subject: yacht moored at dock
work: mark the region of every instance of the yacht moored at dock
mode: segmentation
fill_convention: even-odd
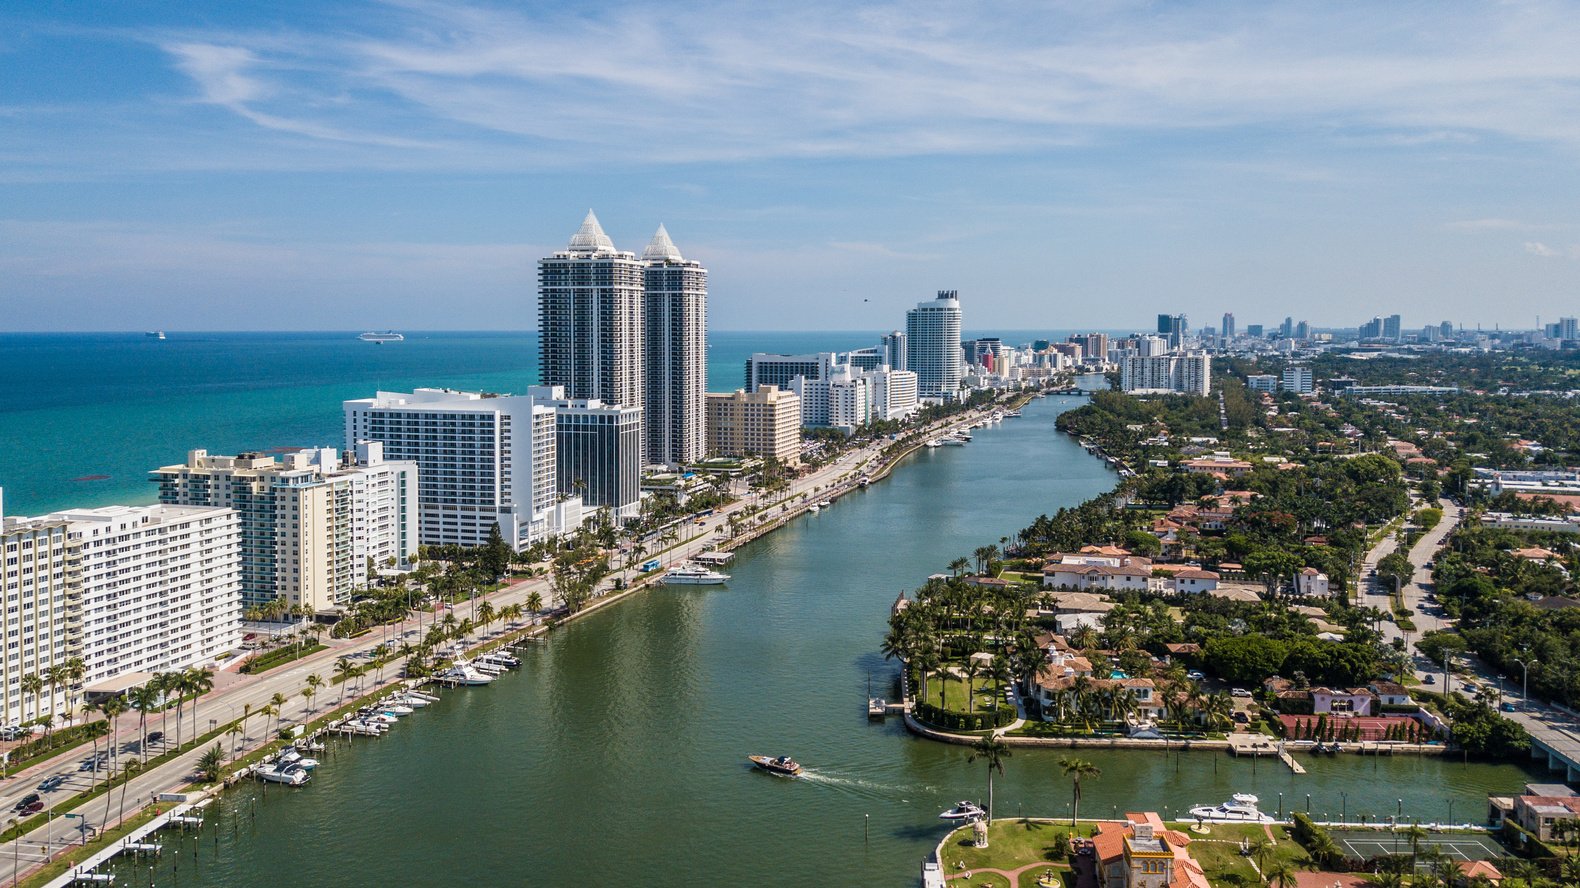
[[[1273,822],[1273,818],[1259,811],[1258,806],[1259,799],[1255,795],[1243,793],[1235,793],[1230,800],[1215,806],[1199,806],[1189,809],[1189,817],[1205,822],[1242,822],[1265,823]]]
[[[722,585],[730,579],[728,575],[699,566],[689,564],[672,568],[662,576],[661,581],[664,585]]]

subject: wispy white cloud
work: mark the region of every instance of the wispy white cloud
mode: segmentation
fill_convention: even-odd
[[[410,163],[439,165],[505,157],[516,164],[725,161],[766,157],[871,157],[1023,151],[1143,131],[1285,126],[1335,137],[1365,133],[1401,146],[1463,145],[1484,135],[1580,146],[1580,122],[1569,112],[1580,99],[1580,21],[1566,5],[1542,3],[1455,8],[1372,5],[1311,9],[1246,5],[1227,21],[1220,8],[1168,8],[1139,3],[1057,4],[994,17],[954,4],[925,2],[857,7],[816,1],[784,7],[734,3],[627,5],[570,13],[417,2],[391,4],[363,18],[362,30],[301,33],[189,30],[156,38],[203,102],[223,107],[261,128],[322,140],[362,142],[407,153]]]
[[[1447,223],[1442,227],[1450,230],[1471,231],[1516,231],[1535,230],[1547,226],[1511,219],[1495,217],[1464,220],[1458,220]]]
[[[1523,246],[1524,251],[1529,254],[1546,258],[1552,258],[1564,256],[1564,252],[1539,241],[1526,241]]]

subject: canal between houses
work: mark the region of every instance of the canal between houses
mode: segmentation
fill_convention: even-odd
[[[313,782],[303,789],[249,786],[222,797],[201,836],[155,862],[111,864],[120,884],[259,886],[298,885],[702,885],[915,884],[919,863],[943,833],[937,814],[958,799],[985,797],[984,769],[967,763],[968,749],[915,739],[895,720],[870,724],[862,711],[869,677],[887,696],[896,668],[876,654],[891,602],[957,557],[1008,535],[1044,512],[1080,502],[1112,486],[1114,474],[1053,427],[1056,415],[1080,401],[1052,397],[1027,406],[1023,417],[980,432],[969,447],[920,450],[890,477],[739,551],[728,587],[656,589],[564,627],[522,653],[525,667],[485,688],[446,690],[442,702],[405,718],[383,739],[332,744]],[[1275,761],[1234,760],[1223,754],[1079,751],[1104,771],[1084,786],[1083,814],[1091,817],[1138,809],[1168,810],[1223,801],[1233,792],[1257,792],[1266,808],[1323,812],[1444,820],[1452,799],[1455,819],[1480,822],[1488,790],[1516,790],[1528,774],[1519,768],[1406,757],[1305,759],[1309,773],[1296,778]],[[998,814],[1067,815],[1071,790],[1056,765],[1064,750],[1016,750],[995,785]],[[809,767],[806,779],[786,780],[749,770],[745,755],[790,753]]]

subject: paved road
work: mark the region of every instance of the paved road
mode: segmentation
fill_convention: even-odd
[[[1422,535],[1407,554],[1414,568],[1411,579],[1399,589],[1405,608],[1415,614],[1412,618],[1419,633],[1445,627],[1443,622],[1436,614],[1437,606],[1430,606],[1434,613],[1428,615],[1423,609],[1432,587],[1431,569],[1425,565],[1432,561],[1448,536],[1462,519],[1464,509],[1452,503],[1442,501],[1443,517],[1436,527]],[[1364,591],[1362,604],[1371,604],[1384,610],[1388,609],[1386,597],[1392,590],[1389,585],[1370,578],[1378,562],[1397,548],[1394,535],[1390,534],[1369,552],[1365,560],[1361,587]],[[1385,640],[1404,639],[1408,644],[1412,639],[1395,622],[1386,621],[1381,625]]]
[[[223,673],[216,675],[215,690],[197,701],[197,729],[200,734],[241,718],[246,706],[255,714],[279,694],[287,698],[282,721],[302,721],[337,705],[344,694],[355,695],[378,675],[352,681],[349,691],[326,683],[310,704],[300,695],[308,676],[315,673],[327,680],[340,656],[363,661],[378,644],[417,640],[441,617],[426,613],[356,640],[324,639],[328,649],[257,676]],[[759,500],[767,503],[760,517],[767,521],[854,486],[861,474],[872,468],[887,439],[845,454],[780,492],[741,499],[698,524],[690,524],[691,535],[663,552],[648,555],[672,564],[711,550],[727,539],[729,518],[749,510]],[[51,807],[89,789],[90,772],[79,771],[80,763],[93,752],[90,744],[15,774],[0,787],[0,823],[8,823],[16,801],[38,790]],[[159,793],[174,790],[191,781],[203,749],[196,749],[133,779],[126,792],[126,813],[129,817]],[[59,819],[21,838],[19,850],[10,843],[0,846],[0,885],[14,876],[13,860],[19,857],[23,874],[44,861],[46,846],[57,852],[67,844],[65,824]],[[525,601],[534,591],[541,595],[548,611],[559,607],[547,576],[522,581],[473,602],[454,605],[457,616],[468,616],[486,599],[497,608]],[[122,716],[114,738],[123,763],[136,752],[140,727],[134,711]],[[257,715],[248,721],[248,733],[237,742],[239,756],[263,744],[269,725]],[[930,436],[978,420],[983,411],[928,425],[923,431]],[[105,803],[101,797],[78,810],[94,828],[105,826]],[[110,809],[110,825],[118,821],[121,792],[117,787]],[[187,704],[182,737],[192,736],[193,704]],[[399,674],[399,663],[387,664],[382,677],[391,681]],[[173,743],[176,735],[174,712],[163,729]],[[612,574],[627,583],[635,577],[635,570],[623,569]],[[159,716],[151,716],[148,731],[161,730]],[[493,628],[490,637],[520,627]],[[220,741],[228,756],[232,744],[227,737]],[[46,781],[59,783],[54,789],[42,791]],[[72,835],[83,820],[71,820]]]

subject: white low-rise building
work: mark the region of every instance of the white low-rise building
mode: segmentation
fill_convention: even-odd
[[[1307,567],[1295,575],[1296,593],[1304,596],[1327,597],[1332,594],[1328,576],[1315,568]]]

